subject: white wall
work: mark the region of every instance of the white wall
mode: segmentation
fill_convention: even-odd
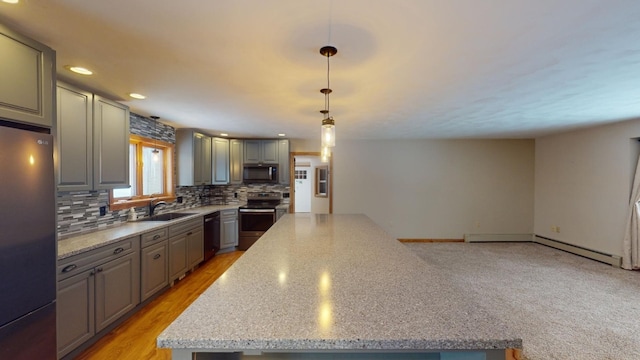
[[[327,165],[327,163],[322,163],[320,156],[295,156],[296,162],[309,163],[310,167],[298,168],[303,170],[307,170],[307,175],[309,180],[310,192],[309,196],[310,204],[310,212],[313,213],[325,214],[329,213],[329,197],[315,197],[315,168],[319,166]],[[299,194],[296,193],[296,204],[299,198]]]
[[[534,230],[536,234],[598,251],[621,256],[630,191],[639,148],[638,142],[630,139],[640,137],[640,120],[620,123],[543,137],[536,139],[535,166],[535,195]],[[551,225],[560,226],[560,233],[551,232]]]
[[[465,233],[513,234],[533,233],[534,140],[395,140],[339,141],[334,151],[334,213],[365,213],[396,238],[463,238]]]

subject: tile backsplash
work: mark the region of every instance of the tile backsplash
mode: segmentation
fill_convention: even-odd
[[[92,191],[57,192],[57,231],[59,239],[64,239],[76,235],[88,233],[120,225],[127,221],[129,209],[111,211],[108,206],[108,190]],[[174,202],[158,208],[156,213],[161,213],[212,204],[238,204],[246,202],[246,193],[250,191],[278,191],[284,193],[289,193],[289,186],[281,185],[210,185],[208,186],[176,187],[176,197],[182,197],[182,203]],[[130,129],[131,133],[168,142],[175,143],[175,128],[135,114],[131,113]],[[139,217],[148,215],[147,206],[134,208]],[[100,210],[101,206],[106,206],[107,210],[105,215],[100,216]],[[289,199],[284,197],[283,203],[288,203]]]

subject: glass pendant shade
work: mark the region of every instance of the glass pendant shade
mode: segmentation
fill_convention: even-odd
[[[335,123],[333,118],[327,118],[322,121],[321,134],[321,143],[322,147],[335,147]]]
[[[322,148],[321,157],[321,161],[326,163],[327,162],[329,161],[329,157],[331,156],[330,148],[326,146],[323,146]]]

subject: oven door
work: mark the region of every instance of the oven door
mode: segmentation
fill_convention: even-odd
[[[276,214],[274,209],[239,209],[239,236],[259,237],[271,227],[275,222]]]

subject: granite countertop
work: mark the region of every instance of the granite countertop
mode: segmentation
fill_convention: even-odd
[[[79,235],[58,241],[58,260],[60,260],[125,239],[129,237],[139,235],[153,230],[196,218],[214,212],[226,209],[237,208],[243,204],[236,204],[232,205],[212,205],[178,210],[171,212],[190,213],[195,214],[170,221],[140,221],[126,222],[119,226],[107,229]]]
[[[171,324],[157,339],[158,346],[179,351],[227,352],[296,351],[361,350],[386,351],[445,350],[522,349],[522,340],[500,319],[500,315],[478,306],[463,289],[456,288],[439,268],[423,261],[364,215],[332,215],[292,214],[282,218],[264,235],[230,268]]]

